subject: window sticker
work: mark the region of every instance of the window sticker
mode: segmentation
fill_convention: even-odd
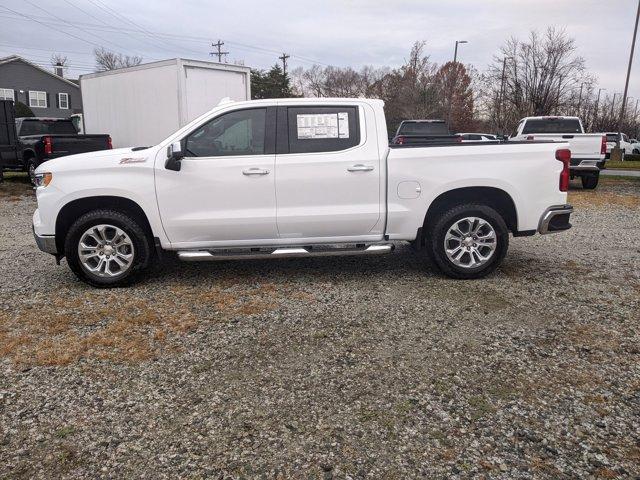
[[[297,135],[298,139],[321,139],[344,138],[349,138],[348,113],[345,112],[330,114],[301,114],[297,115]]]

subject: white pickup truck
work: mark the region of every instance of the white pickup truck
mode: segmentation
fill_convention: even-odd
[[[580,177],[584,189],[595,189],[598,183],[600,170],[605,168],[605,156],[607,152],[607,139],[605,134],[601,133],[586,134],[581,121],[578,117],[562,116],[543,116],[541,117],[528,117],[521,119],[514,133],[508,140],[513,141],[553,141],[568,142],[571,153],[571,166],[570,170],[571,178]]]
[[[152,260],[170,250],[186,261],[338,255],[366,255],[390,253],[397,242],[411,242],[420,258],[429,259],[446,275],[457,278],[483,278],[500,264],[508,249],[509,233],[520,236],[563,231],[570,228],[571,205],[567,205],[570,153],[566,144],[539,143],[511,144],[460,144],[429,146],[389,146],[382,101],[359,99],[280,99],[221,104],[155,146],[147,148],[127,148],[66,157],[47,162],[36,170],[38,208],[33,215],[34,236],[40,249],[66,260],[74,274],[97,288],[129,284]]]

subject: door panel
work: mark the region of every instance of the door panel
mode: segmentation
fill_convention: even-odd
[[[167,235],[172,243],[201,243],[206,242],[277,238],[274,180],[275,155],[265,155],[263,156],[246,156],[195,158],[186,158],[182,160],[182,169],[178,172],[166,170],[159,171],[156,178],[159,206],[163,225]],[[265,174],[246,175],[244,170],[257,169],[270,172]]]
[[[277,152],[276,161],[277,224],[280,238],[291,238],[363,237],[373,235],[382,235],[380,204],[380,162],[377,145],[374,138],[366,139],[365,115],[361,107],[337,107],[297,108],[289,107],[287,115],[278,115],[279,148],[282,143],[281,134],[283,130],[288,132],[288,153]],[[340,115],[344,122],[335,129],[331,114]],[[339,151],[313,151],[334,149]],[[349,117],[347,125],[345,114]]]
[[[164,169],[164,161],[157,162],[156,187],[161,218],[166,233],[172,244],[181,248],[190,247],[196,248],[249,240],[277,239],[275,185],[275,157],[274,153],[275,133],[275,108],[259,108],[227,112],[197,128],[181,141],[186,157],[181,160],[181,171],[172,171]]]

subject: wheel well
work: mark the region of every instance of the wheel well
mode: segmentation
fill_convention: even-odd
[[[153,234],[149,222],[145,213],[141,207],[135,202],[127,198],[112,196],[96,196],[78,199],[68,203],[59,211],[56,221],[55,233],[57,252],[63,252],[66,235],[72,224],[81,216],[91,211],[99,209],[110,209],[125,213],[130,216],[139,223],[147,235],[153,246]]]
[[[430,205],[424,219],[424,226],[428,225],[434,219],[439,215],[454,206],[467,203],[478,203],[489,206],[497,211],[502,217],[510,232],[517,232],[517,214],[514,202],[508,193],[500,189],[492,187],[464,187],[445,192],[438,196]]]

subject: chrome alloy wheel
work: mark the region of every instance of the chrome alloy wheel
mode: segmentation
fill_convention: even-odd
[[[486,220],[476,217],[466,217],[456,221],[448,230],[445,236],[444,243],[445,251],[448,258],[454,265],[464,268],[476,268],[485,264],[491,259],[495,252],[497,247],[497,239],[495,230]]]
[[[106,224],[99,224],[91,227],[83,233],[78,244],[78,254],[82,267],[94,275],[111,278],[124,274],[132,265],[134,258],[134,248],[132,240],[121,228]]]

